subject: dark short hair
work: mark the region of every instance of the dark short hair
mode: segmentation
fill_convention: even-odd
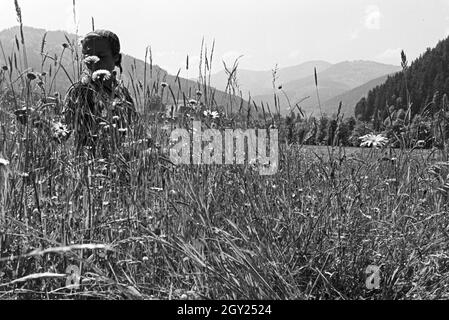
[[[113,54],[119,54],[121,49],[120,45],[120,41],[117,35],[109,30],[104,30],[100,29],[89,33],[85,36],[81,43],[82,43],[83,48],[87,40],[91,40],[97,38],[102,39],[106,39],[109,43]]]
[[[85,36],[81,42],[84,52],[84,47],[87,40],[98,39],[105,39],[109,42],[111,50],[113,55],[120,55],[119,61],[116,65],[120,68],[120,72],[122,72],[122,68],[121,64],[122,58],[120,52],[121,50],[120,41],[117,35],[111,31],[102,29],[98,29],[89,33]]]

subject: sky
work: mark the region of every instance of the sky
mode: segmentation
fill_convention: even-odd
[[[194,77],[194,66],[198,64],[202,39],[210,52],[215,39],[215,47],[212,71],[218,72],[223,69],[223,61],[231,65],[237,57],[242,56],[238,68],[254,70],[272,70],[277,64],[279,68],[296,65],[311,60],[325,60],[333,63],[356,60],[369,60],[396,65],[400,65],[400,51],[404,49],[410,61],[449,35],[449,0],[233,0],[76,0],[76,25],[73,16],[73,0],[18,0],[21,7],[24,25],[51,30],[63,30],[74,32],[77,25],[80,36],[91,30],[91,18],[95,18],[95,27],[114,31],[121,39],[123,52],[141,59],[145,57],[145,47],[152,46],[153,62],[173,74],[183,68],[183,76]],[[13,0],[0,0],[0,30],[17,25]],[[190,71],[185,70],[187,54],[190,58]]]

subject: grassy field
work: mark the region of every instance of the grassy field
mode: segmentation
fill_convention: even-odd
[[[20,159],[11,162],[4,209],[4,222],[2,226],[1,299],[34,298],[44,299],[67,298],[100,298],[109,299],[130,298],[197,299],[202,298],[225,299],[414,299],[447,298],[448,269],[447,240],[448,217],[447,191],[442,180],[449,172],[447,163],[432,164],[406,152],[399,153],[396,161],[382,161],[379,153],[367,150],[347,156],[318,157],[308,148],[293,147],[283,148],[279,174],[264,178],[248,166],[184,166],[165,168],[166,164],[155,155],[134,158],[127,166],[130,181],[123,181],[112,169],[104,176],[105,159],[83,162],[73,158],[69,144],[51,149],[49,163],[36,165],[34,179],[24,179],[17,169]],[[365,271],[368,265],[381,266],[380,290],[367,290]],[[65,289],[67,278],[64,274],[68,266],[78,266],[81,276],[79,289]],[[107,159],[111,169],[116,165],[113,159]],[[44,149],[43,144],[36,143],[36,149]]]
[[[61,144],[52,133],[31,125],[31,117],[21,124],[15,112],[24,106],[26,110],[41,108],[40,115],[49,121],[56,121],[61,100],[61,96],[45,93],[30,73],[3,68],[0,78],[0,121],[2,130],[0,140],[0,299],[424,299],[449,299],[448,212],[449,164],[446,151],[351,149],[281,145],[279,172],[272,176],[261,176],[253,165],[219,166],[173,165],[168,159],[167,131],[144,115],[131,126],[124,142],[120,143],[107,136],[105,143],[114,150],[103,157],[90,157],[88,152],[75,153],[73,137]],[[378,289],[367,286],[369,265],[380,267]],[[40,75],[44,87],[52,80]]]

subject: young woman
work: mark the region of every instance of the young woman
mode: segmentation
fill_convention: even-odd
[[[96,30],[86,35],[82,41],[82,51],[86,69],[80,81],[69,88],[65,100],[65,106],[63,112],[65,122],[69,130],[75,134],[75,143],[78,151],[84,147],[90,147],[95,155],[99,143],[104,144],[104,139],[108,140],[109,145],[116,143],[126,134],[129,124],[136,120],[137,115],[133,101],[127,89],[117,79],[115,69],[118,67],[122,73],[122,56],[120,52],[120,42],[118,36],[109,30]]]

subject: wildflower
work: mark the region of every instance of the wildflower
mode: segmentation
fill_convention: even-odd
[[[215,119],[219,118],[219,113],[217,111],[213,111],[211,114],[212,118]]]
[[[81,83],[84,85],[90,84],[89,83],[91,79],[90,76],[85,74],[85,76],[84,74],[81,78]]]
[[[118,116],[113,116],[113,118],[112,119],[116,121],[117,121],[121,118]]]
[[[165,88],[169,85],[165,82],[162,82],[161,84],[162,88]]]
[[[358,139],[362,140],[360,147],[373,147],[377,148],[385,146],[388,142],[388,139],[381,135],[368,134],[366,135],[361,137]]]
[[[5,159],[0,157],[0,166],[7,166],[9,165],[9,161]]]
[[[197,90],[196,93],[197,96],[201,97],[202,96],[202,92],[199,90]]]
[[[93,82],[98,80],[102,81],[109,80],[111,77],[111,73],[107,70],[96,70],[92,75]]]
[[[419,148],[425,148],[426,144],[427,143],[423,140],[419,140],[416,145],[418,149]]]
[[[69,44],[65,43],[62,44],[62,45],[64,49],[68,49],[69,48]]]
[[[18,172],[17,175],[22,178],[28,178],[29,176],[29,174],[24,172]]]
[[[84,62],[88,67],[93,65],[99,62],[100,61],[99,57],[95,56],[90,56],[86,58],[85,57]]]
[[[37,77],[37,75],[33,72],[31,72],[27,74],[27,78],[31,81],[35,80]]]
[[[122,133],[126,133],[128,129],[126,128],[121,128],[117,130]]]
[[[210,117],[214,119],[218,119],[220,116],[218,112],[216,111],[212,111],[208,110],[203,112],[206,117]]]
[[[2,66],[2,70],[4,71],[8,71],[8,67],[6,66]]]
[[[145,257],[142,258],[142,259],[144,262],[149,260],[149,258],[145,256]]]
[[[69,131],[66,125],[61,123],[62,122],[54,122],[56,123],[52,123],[52,131],[53,137],[58,139],[65,138],[69,133]]]
[[[189,104],[194,105],[194,106],[198,104],[198,102],[196,100],[192,99],[190,101],[189,99]]]

